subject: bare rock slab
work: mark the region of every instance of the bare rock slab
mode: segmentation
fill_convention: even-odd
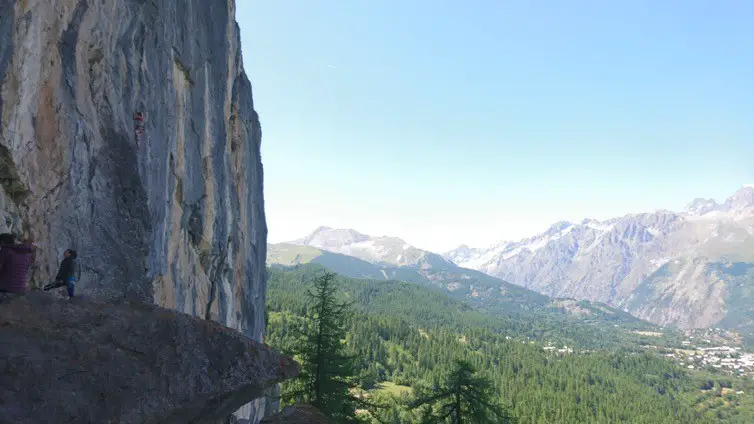
[[[40,291],[23,295],[0,294],[0,423],[132,423],[155,424],[217,423],[246,403],[262,395],[265,388],[298,375],[300,368],[293,360],[218,323],[152,305],[97,301],[77,298],[66,302]]]

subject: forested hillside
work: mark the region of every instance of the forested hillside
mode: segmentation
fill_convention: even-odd
[[[686,370],[643,350],[641,335],[583,323],[548,321],[552,317],[499,317],[482,314],[436,290],[407,283],[352,279],[340,276],[337,281],[343,298],[352,301],[353,315],[348,319],[347,347],[356,356],[359,385],[372,403],[393,405],[375,414],[382,422],[397,423],[419,422],[418,412],[408,410],[405,406],[417,389],[434,387],[446,376],[455,359],[466,359],[485,377],[492,382],[495,394],[519,423],[705,423],[709,422],[754,423],[753,384],[736,378]],[[290,270],[269,269],[267,343],[286,351],[291,349],[309,302],[305,294],[312,278],[323,271],[319,266],[309,265]],[[559,353],[564,344],[571,348]],[[553,350],[542,349],[553,343]]]
[[[268,245],[268,263],[272,268],[288,269],[305,265],[324,267],[345,277],[372,280],[366,283],[355,283],[357,287],[365,287],[366,295],[376,290],[383,295],[375,301],[385,306],[386,299],[393,298],[396,290],[400,291],[402,299],[407,290],[415,295],[436,297],[443,302],[457,300],[453,304],[467,312],[474,310],[476,314],[466,314],[464,318],[473,320],[472,325],[477,325],[480,318],[488,322],[493,315],[502,318],[493,320],[495,329],[517,327],[515,334],[562,343],[576,344],[585,347],[603,347],[623,341],[630,330],[657,332],[661,331],[666,335],[663,344],[673,342],[680,347],[680,334],[635,318],[625,312],[599,303],[569,299],[551,299],[533,292],[472,270],[466,270],[456,267],[450,273],[436,269],[431,272],[432,278],[428,279],[415,268],[372,264],[353,257],[320,250],[311,247],[288,244]],[[638,337],[632,333],[629,345],[634,346],[638,343],[656,343],[658,340]],[[469,285],[467,290],[447,288],[462,280]],[[487,287],[487,295],[473,296],[481,286]],[[431,289],[425,291],[406,283],[414,283]]]

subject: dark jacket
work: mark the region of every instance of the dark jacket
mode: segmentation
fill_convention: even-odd
[[[2,245],[0,248],[0,291],[15,293],[27,292],[27,282],[28,272],[34,256],[35,248],[30,244],[16,244],[12,245]]]
[[[78,264],[76,260],[77,256],[75,252],[68,257],[64,258],[60,265],[58,272],[55,278],[56,281],[61,281],[68,282],[71,277],[74,277],[77,281],[79,278],[79,269]]]

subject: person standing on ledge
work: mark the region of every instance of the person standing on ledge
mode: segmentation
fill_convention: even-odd
[[[31,238],[22,244],[16,244],[14,234],[5,233],[0,235],[0,292],[13,293],[23,293],[28,291],[27,280],[29,269],[34,258],[35,249]]]
[[[80,270],[77,261],[77,251],[68,248],[64,253],[64,258],[60,265],[58,272],[55,278],[56,285],[66,285],[67,291],[70,298],[74,297],[75,284],[78,280],[80,275]]]

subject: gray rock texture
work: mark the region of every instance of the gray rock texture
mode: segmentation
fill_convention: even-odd
[[[66,423],[215,424],[277,382],[296,376],[300,371],[299,366],[289,358],[218,323],[145,303],[130,304],[120,301],[100,302],[82,298],[64,301],[40,291],[24,295],[0,294],[0,423]]]
[[[243,69],[234,0],[0,0],[0,231],[10,230],[35,237],[39,251],[29,284],[39,287],[53,278],[65,248],[77,249],[83,277],[76,291],[97,297],[142,300],[220,322],[256,340],[262,341],[265,288],[266,224],[264,211],[260,151],[261,129],[252,101],[251,87]],[[133,116],[136,110],[145,114],[145,134],[137,146]]]

